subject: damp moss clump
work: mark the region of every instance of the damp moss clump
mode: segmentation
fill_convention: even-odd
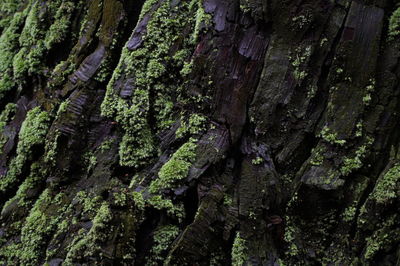
[[[5,93],[11,90],[15,87],[15,83],[13,77],[13,70],[12,72],[13,64],[13,59],[19,48],[19,44],[20,28],[23,24],[25,19],[25,15],[20,12],[14,13],[14,15],[9,25],[0,36],[0,93],[0,99],[4,97]]]
[[[398,227],[398,220],[399,218],[397,213],[396,213],[378,224],[377,230],[374,231],[371,236],[366,238],[367,243],[365,249],[364,258],[371,261],[374,257],[378,257],[379,251],[387,250],[391,248],[394,244],[400,242],[400,230]]]
[[[15,114],[17,106],[13,103],[10,103],[6,105],[4,110],[1,112],[0,117],[0,149],[2,148],[7,141],[8,139],[4,132],[5,127],[10,120],[12,120],[12,116]]]
[[[67,207],[63,203],[64,194],[60,193],[53,196],[49,189],[46,189],[41,195],[35,204],[26,220],[21,232],[21,238],[22,248],[20,251],[19,258],[22,265],[38,265],[41,257],[45,255],[41,253],[41,251],[47,242],[47,238],[53,233],[57,226],[61,222],[62,216]]]
[[[128,45],[123,49],[120,61],[107,87],[106,95],[101,107],[102,115],[114,120],[120,124],[125,132],[119,149],[120,165],[138,168],[146,164],[156,153],[154,133],[160,132],[170,127],[174,120],[174,103],[179,97],[179,89],[184,82],[180,71],[193,53],[194,47],[191,36],[186,35],[178,40],[175,36],[181,36],[182,32],[193,33],[196,27],[196,13],[202,2],[198,0],[175,2],[171,0],[165,1],[158,7],[154,6],[157,1],[148,0],[144,6],[141,17],[145,15],[150,17],[146,30],[138,47],[133,48]],[[170,47],[176,47],[173,52]]]
[[[36,163],[33,163],[30,170],[30,174],[25,180],[18,188],[17,192],[14,197],[13,197],[8,201],[4,205],[2,213],[6,210],[9,205],[15,202],[20,207],[25,207],[29,208],[34,201],[30,196],[29,190],[34,190],[34,189],[40,186],[41,182],[43,182],[44,176],[43,170],[40,167],[39,163],[34,162]]]
[[[50,117],[48,113],[44,111],[41,111],[40,107],[35,107],[27,113],[26,118],[22,124],[21,129],[19,133],[19,140],[17,146],[17,156],[13,158],[10,164],[7,174],[1,179],[0,184],[0,192],[4,192],[13,184],[17,181],[18,177],[22,172],[25,162],[31,158],[34,146],[43,145],[45,141],[46,136],[50,121]]]
[[[241,237],[239,232],[237,232],[233,243],[231,255],[232,263],[233,266],[239,266],[244,265],[244,264],[247,260],[247,254],[246,241]]]
[[[170,247],[170,246],[175,239],[176,239],[179,234],[179,229],[177,226],[173,225],[165,225],[167,226],[162,226],[158,228],[157,229],[154,233],[154,235],[153,239],[154,243],[151,250],[151,254],[149,258],[148,259],[148,263],[149,265],[153,265],[162,264],[165,260],[166,252]]]
[[[46,4],[46,8],[43,8],[42,3],[38,1],[33,2],[29,7],[24,10],[26,17],[25,23],[20,35],[19,36],[19,52],[14,56],[12,65],[13,69],[14,80],[19,84],[24,84],[27,75],[31,75],[44,73],[43,62],[43,58],[47,53],[55,44],[60,43],[66,38],[70,24],[72,13],[78,3],[56,0]]]
[[[396,163],[383,177],[381,177],[378,181],[372,193],[371,198],[375,200],[377,203],[384,204],[388,203],[392,200],[397,199],[400,194],[400,163]]]
[[[71,23],[72,22],[71,17],[76,6],[76,3],[66,1],[61,4],[56,13],[54,17],[55,21],[50,27],[46,34],[45,41],[45,45],[48,50],[55,44],[61,43],[66,37]]]
[[[346,140],[340,139],[339,140],[338,136],[336,132],[334,132],[326,126],[321,130],[321,131],[319,135],[324,141],[333,145],[338,145],[343,146],[345,143],[346,145]]]
[[[172,188],[173,184],[180,180],[184,179],[188,174],[190,168],[195,158],[196,154],[196,146],[197,148],[196,140],[191,139],[183,145],[173,154],[171,158],[167,163],[163,165],[158,174],[158,178],[153,181],[149,187],[149,191],[154,194],[158,193],[162,190]]]
[[[83,258],[82,256],[88,257],[93,255],[99,253],[101,248],[99,245],[99,243],[106,240],[107,230],[110,230],[110,226],[109,224],[113,216],[108,203],[107,202],[103,202],[98,210],[96,215],[93,220],[92,219],[93,224],[89,231],[86,233],[82,231],[72,242],[64,263],[67,265],[73,265],[75,261],[79,260]],[[102,256],[101,252],[100,254],[101,258]]]
[[[180,138],[184,136],[189,134],[192,135],[196,135],[201,133],[205,131],[206,129],[206,125],[207,117],[203,115],[199,114],[191,114],[187,122],[183,116],[181,119],[181,124],[175,134],[177,138]]]
[[[389,23],[389,40],[393,40],[400,35],[400,7],[395,10],[390,18]]]

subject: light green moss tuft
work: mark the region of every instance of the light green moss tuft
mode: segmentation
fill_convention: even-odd
[[[2,34],[0,38],[0,94],[0,99],[4,97],[5,93],[13,89],[16,85],[14,81],[12,72],[13,66],[13,59],[19,48],[19,29],[24,22],[25,16],[22,12],[18,12],[14,14],[14,15],[8,27]]]
[[[29,195],[29,190],[35,189],[36,187],[40,185],[44,178],[44,174],[41,169],[39,164],[37,163],[33,163],[30,170],[30,174],[26,179],[19,187],[17,192],[14,197],[13,197],[5,203],[2,213],[12,202],[17,202],[18,206],[23,207],[28,207],[33,203],[33,199],[30,199],[28,195]]]
[[[3,148],[4,144],[6,143],[8,139],[6,135],[2,132],[4,132],[4,129],[8,122],[13,119],[12,116],[16,111],[16,107],[17,107],[14,103],[10,103],[6,105],[4,110],[1,112],[0,117],[0,149]]]
[[[367,243],[364,256],[368,260],[372,259],[376,256],[379,251],[387,249],[392,247],[394,243],[398,243],[400,239],[400,230],[398,227],[398,214],[394,214],[383,222],[378,225],[378,229],[374,231],[372,235],[366,238]]]
[[[156,195],[151,197],[147,200],[148,203],[156,209],[161,210],[166,210],[167,213],[173,217],[177,217],[181,222],[185,216],[184,208],[182,204],[173,205],[175,204],[169,199],[165,199],[160,195]]]
[[[320,133],[319,136],[320,137],[325,141],[333,145],[337,144],[338,145],[343,146],[346,142],[346,140],[338,139],[337,133],[336,132],[332,132],[327,126],[325,126]]]
[[[62,203],[63,194],[58,194],[53,197],[48,189],[42,193],[40,197],[36,202],[25,222],[23,229],[22,227],[21,236],[22,248],[19,252],[19,258],[22,265],[38,265],[42,255],[41,251],[46,244],[47,239],[56,228],[56,227],[61,220],[62,215],[65,211],[65,207]]]
[[[184,179],[188,174],[190,168],[194,160],[196,155],[195,151],[197,146],[196,144],[196,140],[192,139],[183,145],[175,152],[171,158],[167,163],[163,165],[158,174],[158,178],[151,183],[149,187],[150,193],[156,194],[161,192],[161,190],[168,189],[172,188],[173,184],[178,181]]]
[[[58,9],[55,15],[55,20],[53,24],[52,24],[47,32],[45,39],[45,45],[47,49],[51,49],[54,44],[60,43],[66,38],[68,31],[70,25],[72,20],[71,19],[72,14],[77,4],[73,2],[62,2],[61,6]]]
[[[207,117],[204,116],[200,114],[191,114],[188,122],[186,122],[184,117],[181,118],[181,124],[175,134],[177,138],[181,138],[189,134],[192,135],[200,134],[206,130],[206,125]]]
[[[81,256],[87,257],[88,256],[92,256],[96,253],[101,256],[99,242],[105,241],[107,236],[107,230],[110,230],[109,222],[111,221],[112,217],[111,211],[107,202],[103,202],[98,210],[96,215],[93,220],[93,224],[89,231],[85,235],[83,231],[77,236],[71,244],[64,263],[66,265],[74,265],[74,261],[82,258]]]
[[[247,254],[246,241],[242,238],[241,237],[239,232],[237,232],[234,241],[232,248],[231,256],[232,262],[232,266],[242,266],[247,260]]]
[[[151,250],[151,254],[149,258],[148,259],[147,265],[158,265],[165,261],[166,252],[170,247],[170,246],[179,234],[179,229],[177,226],[173,225],[168,225],[164,226],[158,227],[153,236],[154,243]]]
[[[106,95],[101,107],[102,115],[113,119],[123,126],[125,134],[120,145],[120,165],[139,168],[148,163],[149,159],[153,157],[156,152],[152,128],[159,132],[169,127],[174,122],[174,101],[177,97],[176,93],[182,84],[182,77],[176,74],[188,59],[194,48],[189,38],[183,38],[180,49],[171,55],[171,49],[177,41],[176,36],[188,29],[194,31],[195,25],[194,15],[196,11],[195,7],[199,8],[198,0],[180,2],[176,5],[170,0],[162,2],[159,7],[154,8],[154,12],[150,12],[157,2],[153,0],[147,0],[142,10],[141,18],[146,14],[152,14],[147,26],[147,32],[143,39],[143,43],[137,50],[129,51],[127,47],[124,48],[118,65],[107,87]],[[127,99],[121,98],[116,89],[116,82],[132,86],[132,95]],[[148,119],[151,114],[155,117],[155,123],[151,127]]]
[[[296,80],[299,82],[304,79],[307,75],[306,69],[305,66],[310,57],[312,53],[312,48],[311,46],[307,46],[304,48],[300,47],[296,48],[294,55],[289,56],[289,61],[290,61],[293,68],[294,69],[293,74]],[[296,18],[293,18],[293,22],[294,20]]]
[[[256,157],[256,158],[252,160],[252,164],[255,165],[259,165],[263,163],[264,161],[265,160],[261,157]]]
[[[393,40],[400,35],[400,7],[395,10],[390,18],[389,23],[389,40]]]
[[[343,176],[347,176],[352,172],[355,170],[359,169],[363,166],[363,162],[362,162],[367,153],[367,150],[369,146],[373,143],[373,139],[368,137],[367,138],[366,143],[360,146],[359,146],[355,152],[355,156],[351,158],[349,157],[344,157],[342,166],[340,169],[340,171]]]
[[[0,191],[6,191],[17,179],[20,174],[25,163],[31,157],[32,153],[32,148],[36,145],[40,145],[44,144],[46,134],[49,126],[50,118],[47,112],[41,111],[39,107],[36,107],[28,112],[25,120],[22,124],[21,129],[19,133],[19,141],[17,145],[17,156],[12,160],[10,164],[9,169],[5,177],[1,179],[0,184]]]
[[[140,210],[144,210],[146,203],[143,197],[142,193],[136,191],[132,193],[132,194],[134,201],[136,207]]]
[[[203,7],[203,2],[204,1],[201,0],[197,1],[197,8],[195,24],[194,30],[192,36],[192,41],[193,43],[197,43],[197,42],[203,26],[206,26],[211,24],[212,22],[212,17],[211,15],[206,13]]]
[[[385,175],[378,180],[376,185],[370,197],[375,200],[377,203],[384,204],[388,203],[393,200],[400,196],[400,163],[395,164]]]

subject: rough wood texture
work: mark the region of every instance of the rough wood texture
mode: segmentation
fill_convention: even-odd
[[[400,4],[393,0],[348,1],[344,0],[190,0],[149,0],[145,1],[105,0],[75,1],[5,0],[0,3],[0,190],[0,265],[315,265],[400,265],[400,157],[399,152]]]

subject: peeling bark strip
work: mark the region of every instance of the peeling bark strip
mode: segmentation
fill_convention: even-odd
[[[395,0],[355,1],[301,0],[297,1],[225,0],[159,0],[25,1],[5,0],[0,3],[0,238],[0,265],[337,265],[397,265],[400,260],[400,162],[399,149],[400,5]]]

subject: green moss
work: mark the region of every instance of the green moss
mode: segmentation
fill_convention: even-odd
[[[143,5],[140,16],[139,17],[139,21],[141,21],[145,15],[149,13],[149,12],[153,7],[153,6],[159,2],[159,0],[147,0]]]
[[[83,159],[85,162],[86,167],[87,165],[87,173],[94,169],[97,164],[97,158],[95,154],[91,151],[87,152],[83,155]]]
[[[316,95],[318,88],[317,86],[313,84],[314,85],[310,85],[308,88],[307,93],[307,98],[311,99],[312,98]]]
[[[289,245],[288,249],[286,253],[290,256],[298,256],[300,252],[298,247],[297,246],[294,241],[295,239],[293,233],[294,235],[294,231],[293,227],[287,227],[287,229],[285,232],[285,241],[290,244]]]
[[[106,57],[102,62],[94,77],[94,79],[101,83],[106,82],[110,77],[112,75],[110,58],[108,57]]]
[[[342,214],[342,217],[343,221],[347,222],[351,222],[354,218],[357,210],[357,207],[355,206],[348,206],[350,207],[346,208]]]
[[[136,207],[140,210],[144,210],[146,203],[143,197],[142,193],[136,191],[132,193],[132,194],[134,201]]]
[[[158,228],[154,233],[153,239],[154,243],[150,252],[151,254],[146,265],[159,265],[163,263],[167,254],[166,253],[172,243],[177,237],[179,234],[179,228],[174,225],[165,225],[167,226],[162,226]]]
[[[71,17],[74,10],[77,4],[73,2],[62,2],[61,6],[58,9],[55,15],[55,20],[53,24],[52,24],[47,32],[45,39],[45,45],[47,49],[50,49],[54,44],[61,43],[66,37],[72,20]]]
[[[223,204],[226,206],[230,206],[234,203],[233,202],[232,196],[231,196],[227,194],[226,195],[225,193],[224,198]]]
[[[181,138],[189,134],[194,135],[202,133],[206,129],[206,125],[205,124],[208,118],[204,116],[199,114],[191,114],[189,118],[189,121],[187,123],[184,117],[181,118],[181,124],[175,134],[177,138]]]
[[[355,170],[359,169],[363,166],[363,162],[362,161],[366,155],[367,153],[367,148],[373,143],[373,139],[367,137],[367,142],[363,145],[359,146],[355,152],[355,156],[351,158],[347,157],[345,157],[344,156],[342,168],[341,166],[340,171],[344,177],[348,175]]]
[[[304,49],[301,47],[296,48],[294,55],[288,57],[294,70],[293,74],[296,80],[299,81],[303,80],[307,75],[307,73],[305,69],[305,65],[311,55],[312,51],[312,47],[307,45]]]
[[[40,110],[40,107],[35,107],[27,113],[26,118],[21,127],[19,134],[19,140],[17,148],[17,154],[26,154],[30,149],[33,145],[42,144],[46,135],[50,120],[50,117],[48,113]]]
[[[357,137],[361,137],[363,134],[363,122],[362,120],[356,124],[356,129],[355,136]]]
[[[320,166],[323,162],[325,158],[324,156],[325,148],[324,146],[319,145],[311,151],[311,157],[310,161],[311,165],[318,166]]]
[[[26,56],[29,53],[27,48],[22,48],[15,56],[13,60],[13,69],[14,75],[16,79],[22,79],[27,72],[29,68],[28,63],[26,60],[25,62]]]
[[[262,157],[258,157],[254,159],[253,158],[252,163],[254,165],[259,165],[263,163],[264,161]]]
[[[114,200],[114,204],[117,206],[122,207],[126,206],[127,204],[128,197],[126,192],[121,191],[113,193]]]
[[[19,44],[20,48],[18,53],[13,58],[13,69],[14,79],[20,84],[24,84],[26,75],[31,75],[43,73],[44,68],[43,59],[47,52],[52,48],[54,44],[60,43],[66,38],[71,21],[71,15],[77,4],[72,2],[56,0],[46,4],[46,8],[43,8],[41,1],[33,1],[25,10],[26,18],[24,26],[19,38]],[[48,23],[53,20],[52,24]]]
[[[8,140],[7,136],[3,134],[4,129],[8,122],[13,119],[12,117],[15,112],[16,112],[16,107],[17,107],[14,103],[10,103],[6,105],[4,110],[1,112],[0,117],[0,134],[1,132],[0,139],[0,149],[2,148],[7,141]]]
[[[0,38],[0,94],[0,99],[4,97],[5,93],[11,90],[15,87],[15,83],[13,79],[13,75],[12,71],[13,67],[13,59],[19,48],[19,42],[18,42],[20,34],[19,35],[20,28],[24,22],[25,16],[22,12],[18,12],[14,14],[14,15],[7,29],[3,32]]]
[[[2,130],[6,125],[9,120],[11,120],[11,115],[13,115],[17,109],[17,105],[13,103],[8,103],[4,109],[2,113],[1,111],[0,118],[0,130]]]
[[[179,75],[173,74],[181,69],[187,59],[184,55],[189,56],[194,48],[189,38],[184,38],[181,44],[182,48],[175,53],[180,56],[171,55],[171,49],[177,41],[176,36],[183,32],[187,28],[194,30],[195,25],[194,16],[197,0],[179,2],[179,5],[173,5],[171,0],[164,2],[151,13],[151,18],[147,25],[147,33],[143,38],[143,43],[140,48],[130,51],[125,47],[117,67],[107,87],[106,95],[101,107],[102,114],[118,122],[123,127],[125,134],[120,145],[120,164],[124,166],[139,167],[146,164],[155,153],[155,144],[148,118],[152,107],[156,122],[153,127],[159,132],[172,124],[173,118],[173,99],[177,98],[175,94],[182,82]],[[117,81],[130,83],[133,88],[132,96],[127,100],[120,97],[114,88]],[[143,8],[141,17],[149,12],[157,1],[147,0]],[[150,108],[150,95],[156,95]]]
[[[371,259],[376,256],[378,252],[387,248],[391,248],[395,242],[397,244],[400,239],[400,230],[398,227],[398,214],[394,214],[379,225],[377,229],[373,232],[372,236],[366,238],[366,242],[367,242],[364,256],[367,260]]]
[[[148,159],[153,156],[154,152],[154,145],[152,135],[150,129],[146,128],[135,133],[129,134],[125,134],[122,139],[119,150],[120,164],[124,166],[135,167],[139,167],[145,164]]]
[[[75,196],[73,202],[77,202],[81,204],[82,206],[82,215],[85,215],[89,217],[94,218],[97,212],[100,207],[102,202],[101,199],[103,199],[99,196],[96,196],[91,193],[90,193],[83,191],[79,191]]]
[[[1,13],[0,20],[0,32],[2,32],[4,28],[5,28],[11,24],[9,23],[13,20],[13,15],[18,12],[22,8],[25,3],[25,1],[13,0],[2,0],[0,3],[0,15]]]
[[[57,65],[54,68],[49,79],[48,86],[51,88],[55,88],[62,85],[68,76],[69,75],[74,71],[76,67],[75,63],[72,62],[73,55],[71,52],[70,56],[67,61],[62,61]]]
[[[14,197],[13,197],[8,201],[5,204],[3,208],[3,212],[7,207],[7,206],[13,202],[17,202],[19,207],[26,207],[30,206],[33,202],[33,199],[30,199],[28,195],[29,195],[29,190],[32,190],[39,186],[41,182],[43,182],[44,177],[45,177],[38,163],[33,163],[30,170],[30,174],[26,179],[19,187],[17,192]]]
[[[244,265],[248,258],[247,253],[246,241],[242,238],[241,237],[239,232],[237,232],[233,243],[231,255],[232,265],[235,266],[240,266]]]
[[[14,243],[6,245],[5,245],[0,248],[0,264],[5,265],[11,265],[15,264],[16,260],[17,262],[19,258],[19,252],[17,251],[21,250],[21,243]]]
[[[59,108],[57,112],[56,119],[60,117],[60,115],[66,112],[68,108],[69,103],[70,105],[70,100],[68,99],[66,100],[60,104]]]
[[[109,151],[112,147],[113,143],[115,143],[115,139],[111,138],[104,140],[101,145],[100,145],[98,149],[102,152]]]
[[[164,198],[160,195],[156,195],[151,197],[146,201],[148,203],[156,209],[161,210],[166,210],[168,214],[179,219],[181,222],[185,216],[184,208],[182,204],[179,204],[175,205],[170,199],[166,199]]]
[[[62,203],[63,194],[58,194],[53,197],[47,188],[41,195],[35,204],[26,220],[21,232],[21,237],[22,249],[20,250],[19,259],[23,265],[38,265],[40,258],[44,255],[41,251],[46,244],[47,239],[55,229],[58,223],[61,222],[61,217],[65,210],[65,208]]]
[[[344,140],[338,139],[337,133],[336,132],[332,132],[327,126],[325,126],[320,133],[319,136],[320,137],[325,141],[333,145],[337,144],[338,145],[343,146],[346,142],[346,140]]]
[[[400,195],[400,164],[398,163],[391,168],[389,170],[383,177],[379,178],[375,187],[370,197],[378,203],[382,204],[386,204],[399,197]]]
[[[29,12],[26,18],[24,27],[19,38],[19,43],[22,48],[14,58],[13,61],[14,78],[19,80],[19,82],[23,82],[25,76],[29,73],[37,73],[39,70],[38,66],[40,65],[41,59],[45,50],[45,47],[43,39],[44,35],[43,20],[44,12],[40,12],[40,2],[35,2],[29,6]]]
[[[49,137],[51,138],[47,138],[48,141],[46,142],[45,149],[45,154],[44,161],[49,164],[53,166],[55,165],[55,163],[57,151],[58,140],[61,135],[61,131],[57,130],[53,133],[55,134]]]
[[[69,248],[64,264],[67,265],[74,265],[74,261],[84,258],[81,256],[87,257],[96,254],[101,257],[100,246],[97,244],[107,240],[107,230],[110,230],[109,222],[111,221],[112,217],[111,211],[107,202],[103,202],[98,210],[96,215],[93,220],[93,224],[88,233],[81,232],[74,240]]]
[[[46,134],[49,126],[50,118],[47,112],[41,111],[39,107],[35,107],[27,113],[26,119],[22,124],[21,129],[19,133],[19,140],[17,146],[17,155],[11,162],[7,173],[5,177],[1,179],[0,184],[0,191],[6,191],[10,186],[16,182],[18,177],[21,173],[24,165],[27,160],[29,160],[32,154],[32,150],[35,145],[40,145],[44,144]]]
[[[203,7],[203,1],[199,0],[198,2],[197,0],[197,9],[196,16],[195,25],[192,37],[192,41],[193,43],[197,43],[202,27],[209,25],[212,23],[212,17],[211,15],[206,13]],[[194,3],[196,2],[191,2]]]
[[[240,0],[240,10],[245,13],[247,13],[251,12],[252,9],[251,8],[248,0]]]
[[[389,23],[389,40],[393,40],[400,35],[400,7],[395,10],[390,18]]]
[[[372,95],[372,93],[375,89],[375,81],[376,80],[372,79],[371,78],[370,83],[366,88],[365,90],[366,92],[365,96],[363,98],[363,103],[367,106],[369,105],[372,99],[371,93]]]
[[[187,177],[190,168],[194,160],[196,155],[195,151],[197,146],[196,144],[196,140],[192,139],[183,145],[175,152],[171,158],[167,163],[163,165],[158,174],[158,178],[150,183],[149,189],[150,193],[156,194],[160,192],[165,189],[169,189],[178,181],[183,179]]]

